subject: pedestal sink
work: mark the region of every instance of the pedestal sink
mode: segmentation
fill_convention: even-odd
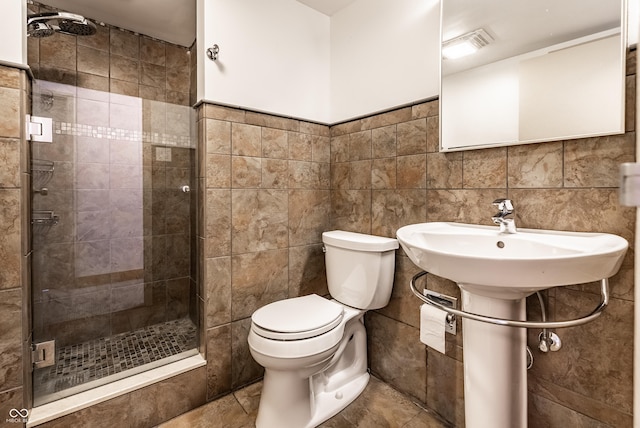
[[[526,229],[520,229],[515,233],[500,233],[498,227],[456,223],[434,222],[404,226],[397,231],[397,237],[402,247],[414,264],[430,273],[456,282],[461,289],[462,311],[497,318],[524,321],[526,317],[525,298],[536,291],[552,287],[586,283],[606,279],[617,273],[628,247],[627,241],[619,236],[603,233],[589,233]],[[526,334],[525,328],[508,327],[465,318],[463,322],[464,381],[465,391],[465,423],[467,428],[522,428],[527,426]]]

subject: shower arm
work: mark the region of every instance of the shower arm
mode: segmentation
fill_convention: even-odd
[[[84,16],[67,12],[44,12],[46,13],[41,13],[29,15],[27,19],[27,25],[35,22],[46,22],[52,20],[68,20],[80,22],[85,20]]]
[[[428,274],[425,270],[413,276],[410,282],[410,286],[412,293],[423,302],[442,310],[450,314],[473,320],[491,324],[511,327],[530,328],[552,329],[571,327],[585,324],[598,318],[609,303],[609,295],[608,278],[601,279],[601,300],[598,306],[590,313],[583,317],[571,320],[561,321],[548,321],[542,322],[514,320],[485,316],[451,308],[443,305],[425,296],[416,289],[415,284],[417,279]]]

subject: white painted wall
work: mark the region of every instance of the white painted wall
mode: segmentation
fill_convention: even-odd
[[[330,65],[330,18],[294,0],[198,0],[197,8],[198,24],[198,99],[225,105],[229,105],[324,123],[330,123],[329,89]],[[215,62],[208,59],[204,51],[215,43],[220,47],[219,59]]]
[[[439,0],[404,0],[397,2],[386,0],[358,0],[335,14],[330,18],[294,0],[197,0],[198,39],[198,99],[206,101],[326,123],[335,123],[437,96],[439,91]],[[205,57],[205,49],[217,43],[220,48],[219,60],[214,62]]]
[[[440,0],[358,0],[331,17],[331,123],[339,122],[428,98],[436,97],[439,93],[439,54]]]
[[[25,0],[2,0],[0,3],[0,14],[4,20],[0,26],[0,63],[23,68],[27,65],[26,21],[27,11]]]

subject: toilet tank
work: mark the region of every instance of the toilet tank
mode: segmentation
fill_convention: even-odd
[[[390,238],[337,230],[322,233],[325,252],[326,272],[329,292],[333,298],[339,302],[352,307],[365,310],[378,309],[388,305],[393,285],[395,262],[395,250],[399,247],[396,238]]]

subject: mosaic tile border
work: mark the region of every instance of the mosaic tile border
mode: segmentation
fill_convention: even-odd
[[[89,137],[103,139],[139,142],[170,146],[185,147],[193,148],[195,146],[190,136],[133,130],[101,126],[97,126],[66,122],[54,121],[53,126],[53,132],[58,135],[63,135]]]

